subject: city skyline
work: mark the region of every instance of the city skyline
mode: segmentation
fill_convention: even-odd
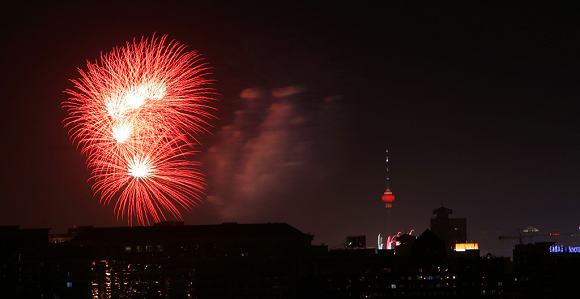
[[[336,4],[274,4],[150,3],[141,5],[88,2],[75,4],[55,3],[48,5],[21,4],[3,12],[2,26],[6,28],[0,58],[3,68],[1,83],[6,96],[1,126],[5,161],[0,194],[0,225],[21,225],[25,227],[50,227],[60,232],[75,225],[119,226],[125,223],[116,219],[111,207],[101,207],[88,186],[84,159],[70,143],[61,123],[65,114],[59,106],[78,66],[135,37],[166,34],[200,51],[213,66],[212,76],[220,93],[214,134],[203,137],[201,149],[208,186],[206,201],[183,216],[186,224],[285,222],[315,236],[314,243],[338,247],[348,235],[366,234],[369,241],[381,233],[392,234],[414,228],[419,234],[428,228],[432,209],[444,206],[454,209],[454,216],[468,218],[468,240],[479,241],[481,252],[509,256],[515,241],[499,240],[499,235],[513,235],[531,225],[545,232],[571,233],[579,230],[577,203],[580,161],[578,85],[574,83],[580,69],[580,19],[575,11],[554,7],[504,8],[473,4],[457,7],[391,5],[388,9]],[[389,147],[391,187],[397,197],[389,215],[383,205],[385,146]]]

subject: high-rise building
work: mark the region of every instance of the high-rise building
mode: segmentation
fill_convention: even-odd
[[[467,240],[467,235],[466,218],[450,218],[449,216],[453,211],[445,207],[441,207],[433,211],[433,217],[431,220],[431,229],[440,239],[444,241],[445,245],[448,250],[452,250],[455,248],[455,244],[460,243],[465,243]]]

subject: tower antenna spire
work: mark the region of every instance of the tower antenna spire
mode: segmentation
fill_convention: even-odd
[[[385,162],[386,172],[386,189],[389,190],[390,190],[390,177],[389,160],[389,151],[387,146],[386,149],[386,158]]]
[[[385,207],[389,209],[392,208],[392,205],[395,200],[395,196],[391,190],[390,187],[390,179],[389,158],[389,151],[387,146],[386,151],[386,157],[385,161],[386,173],[386,188],[382,196],[381,195],[381,200],[385,203]]]

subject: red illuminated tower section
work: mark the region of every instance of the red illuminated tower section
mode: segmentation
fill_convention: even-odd
[[[388,149],[386,149],[386,188],[382,196],[381,195],[381,200],[385,203],[385,207],[389,209],[392,208],[395,197],[394,193],[390,190],[390,185],[389,154]]]

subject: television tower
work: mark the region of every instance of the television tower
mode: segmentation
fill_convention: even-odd
[[[382,202],[384,202],[387,209],[387,216],[386,222],[387,226],[390,230],[390,219],[391,209],[395,200],[395,196],[390,189],[390,180],[389,157],[389,152],[387,147],[386,152],[386,158],[385,162],[386,172],[386,188],[384,192],[381,197]],[[380,250],[387,249],[393,249],[397,244],[397,240],[401,233],[399,233],[392,235],[381,233],[378,234],[378,244],[377,248]]]
[[[390,189],[390,179],[389,158],[389,152],[387,147],[386,152],[386,164],[385,162],[386,170],[386,188],[382,196],[381,195],[381,200],[385,203],[385,207],[390,210],[393,206],[393,202],[395,201],[395,196],[391,190]]]

